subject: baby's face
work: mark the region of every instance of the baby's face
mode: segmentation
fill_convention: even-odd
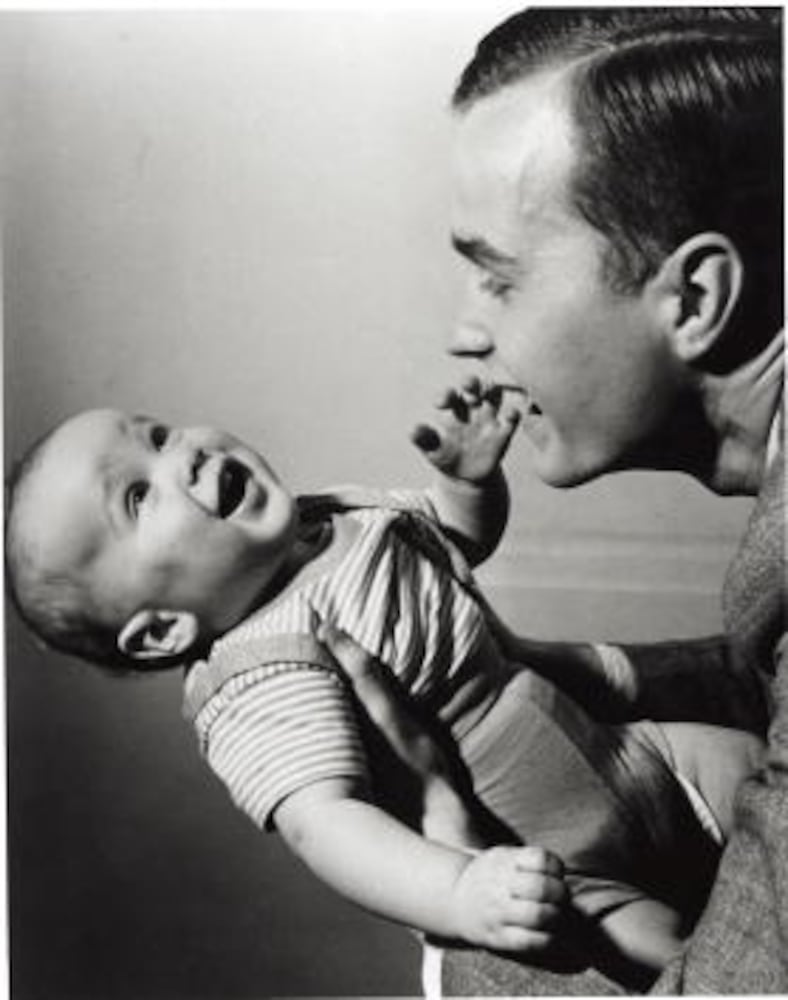
[[[108,624],[119,627],[137,610],[150,608],[193,612],[205,637],[219,634],[240,620],[286,560],[296,532],[295,503],[260,456],[233,436],[211,428],[172,428],[146,417],[130,417],[118,411],[98,410],[82,413],[60,426],[46,446],[24,514],[49,566],[87,575]]]

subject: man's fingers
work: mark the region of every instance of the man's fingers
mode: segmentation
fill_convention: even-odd
[[[411,720],[399,702],[385,673],[376,659],[360,648],[342,633],[334,630],[333,638],[325,643],[341,668],[350,680],[354,691],[364,710],[395,751],[407,764],[411,756],[418,757],[417,732]],[[322,630],[317,633],[320,639]]]
[[[342,631],[323,621],[317,629],[317,637],[327,648],[351,682],[355,693],[364,710],[401,760],[415,772],[426,777],[432,775],[440,763],[439,751],[432,740],[411,715],[393,679],[376,658],[360,647]]]
[[[323,621],[319,624],[316,634],[319,642],[325,646],[333,657],[349,676],[353,677],[369,673],[374,663],[374,658],[349,637],[345,632],[328,622]]]

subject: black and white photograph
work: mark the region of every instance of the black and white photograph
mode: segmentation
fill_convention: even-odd
[[[785,626],[783,6],[524,6],[492,4],[0,8],[0,199],[3,264],[6,861],[7,987],[11,1000],[259,1000],[283,997],[500,997],[788,993],[788,640]]]

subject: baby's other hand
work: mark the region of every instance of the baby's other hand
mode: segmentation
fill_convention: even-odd
[[[494,472],[502,460],[520,418],[519,411],[504,403],[504,392],[499,386],[485,385],[477,376],[469,376],[459,389],[448,389],[437,402],[436,407],[439,412],[434,425],[418,424],[411,436],[412,440],[434,466],[445,475],[471,482],[481,482]]]
[[[465,867],[455,883],[452,900],[458,935],[469,943],[497,950],[535,954],[544,952],[553,942],[553,934],[568,898],[561,862],[549,852],[537,847],[495,847],[478,854]]]

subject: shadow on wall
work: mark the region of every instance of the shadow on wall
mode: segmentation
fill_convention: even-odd
[[[10,458],[66,413],[107,403],[181,422],[223,425],[256,442],[295,491],[340,481],[417,485],[427,477],[406,435],[451,373],[441,354],[455,291],[447,240],[450,85],[480,35],[508,9],[487,6],[449,13],[88,13],[0,15],[0,75],[5,181],[6,455]],[[40,651],[10,613],[7,624],[11,956],[14,1000],[86,1000],[416,993],[418,948],[408,932],[385,925],[337,899],[238,812],[198,758],[193,735],[180,716],[180,676],[114,682],[80,665]],[[723,510],[686,483],[636,476],[559,496],[532,481],[523,453],[511,456],[516,510],[508,539],[483,576],[511,623],[535,634],[601,638],[625,627],[643,637],[714,629],[719,574],[745,508],[729,503]]]
[[[287,853],[277,835],[262,835],[232,805],[224,791],[198,759],[194,738],[185,722],[179,723],[180,677],[112,682],[79,665],[39,654],[11,620],[8,633],[9,815],[12,995],[18,1000],[37,998],[220,998],[283,995],[417,993],[418,949],[408,933],[368,917],[327,890]]]

